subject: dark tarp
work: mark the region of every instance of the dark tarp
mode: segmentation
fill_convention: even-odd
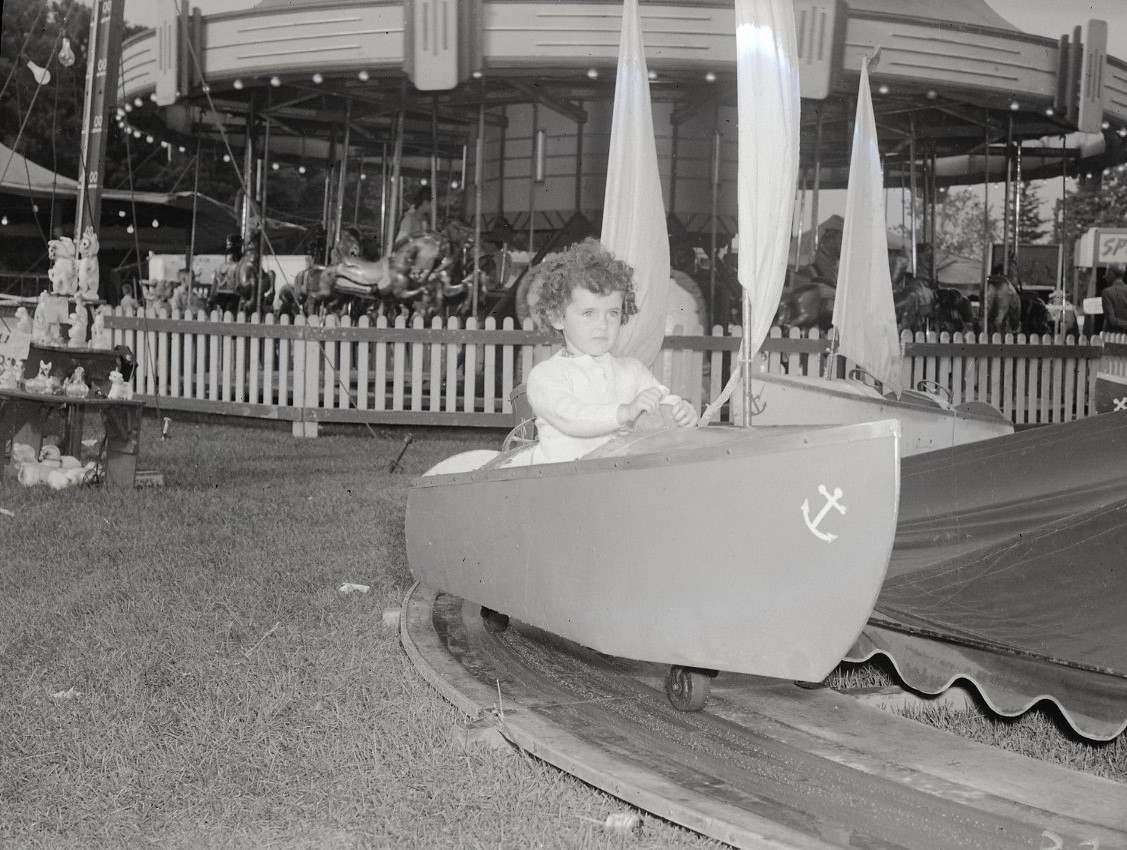
[[[957,678],[973,682],[992,710],[1015,717],[1043,698],[1054,701],[1077,733],[1094,740],[1109,740],[1127,728],[1127,413],[1107,414],[908,458],[903,461],[900,519],[888,573],[873,616],[848,658],[853,662],[886,653],[908,686],[926,693],[940,693]]]

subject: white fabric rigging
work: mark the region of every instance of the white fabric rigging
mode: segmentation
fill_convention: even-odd
[[[633,267],[639,311],[622,330],[614,351],[615,355],[635,357],[648,366],[653,364],[660,350],[665,330],[666,305],[670,284],[669,246],[653,124],[649,84],[637,0],[624,0],[601,237],[602,244],[618,258]]]
[[[746,356],[752,358],[767,336],[774,319],[785,280],[799,155],[800,97],[793,0],[735,0],[737,63],[738,138],[738,279],[750,299],[751,323]]]
[[[900,393],[902,389],[901,353],[888,261],[883,179],[866,57],[862,60],[844,220],[843,243],[832,322],[838,339],[837,352],[858,363],[881,382],[885,390]]]
[[[799,159],[801,104],[793,0],[735,0],[738,125],[737,207],[738,213],[738,276],[750,315],[741,350],[741,370],[735,370],[720,395],[711,401],[701,417],[700,426],[706,425],[732,394],[737,383],[770,331],[785,282]]]

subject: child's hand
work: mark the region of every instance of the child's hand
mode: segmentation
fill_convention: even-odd
[[[621,426],[635,421],[643,412],[655,412],[662,398],[665,394],[665,390],[660,387],[652,387],[639,393],[632,402],[620,405],[618,412],[618,420]]]
[[[682,399],[672,406],[672,418],[677,425],[683,427],[690,427],[696,424],[698,420],[698,414],[695,408],[688,402]]]

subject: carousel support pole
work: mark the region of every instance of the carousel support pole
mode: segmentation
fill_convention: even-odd
[[[330,143],[329,154],[326,164],[324,187],[322,215],[322,225],[325,232],[325,247],[322,262],[328,264],[332,247],[335,243],[335,237],[331,230],[332,224],[332,177],[337,156],[336,143],[336,126],[330,126]]]
[[[1015,274],[1018,273],[1017,265],[1020,257],[1020,227],[1022,183],[1022,152],[1020,142],[1014,148],[1014,174],[1015,178],[1014,195],[1013,257],[1015,266]]]
[[[1015,190],[1012,179],[1012,172],[1014,167],[1013,152],[1013,123],[1012,114],[1008,117],[1005,159],[1005,179],[1003,205],[1004,214],[1003,221],[1003,274],[1010,274],[1010,254],[1016,239],[1017,222],[1015,217],[1011,228],[1011,193]],[[997,265],[993,261],[992,266]]]
[[[343,130],[342,142],[339,153],[337,189],[335,193],[333,210],[334,230],[336,241],[340,241],[343,224],[343,209],[347,184],[349,157],[352,103],[349,99],[346,104],[345,120]]]
[[[575,181],[574,194],[574,209],[576,214],[580,214],[582,207],[583,154],[584,140],[584,123],[577,120],[576,127]],[[585,107],[581,101],[579,105],[581,110]]]
[[[720,161],[719,103],[714,110],[712,157],[710,225],[709,303],[710,325],[715,324],[717,320],[716,303],[718,220],[717,222]],[[744,327],[745,335],[748,329]]]
[[[452,187],[454,182],[453,176],[454,172],[454,161],[453,157],[447,157],[447,178],[446,199],[444,211],[444,221],[449,222],[451,213],[451,196],[453,191]]]
[[[388,209],[385,247],[384,255],[390,255],[394,249],[398,218],[396,211],[401,199],[401,164],[405,117],[404,112],[401,108],[397,114],[396,121],[396,132],[392,163],[392,172],[390,184],[390,197]]]
[[[197,129],[196,136],[197,140],[194,169],[192,215],[191,220],[191,227],[185,266],[188,278],[189,294],[194,284],[193,265],[197,220],[199,189],[199,171],[201,139]]]
[[[506,156],[507,122],[503,120],[501,124],[499,138],[498,175],[498,186],[497,215],[498,219],[503,219],[505,206],[505,172]],[[507,118],[507,108],[502,105],[501,112],[502,119]]]
[[[982,270],[982,284],[980,308],[981,327],[980,338],[982,333],[988,333],[986,308],[987,298],[987,283],[990,272],[989,259],[992,238],[989,215],[990,156],[990,134],[988,128],[985,133],[984,156],[984,206],[982,235],[983,243]]]
[[[437,111],[438,101],[436,95],[432,99],[431,122],[431,155],[430,159],[431,231],[438,231],[437,162],[438,157],[437,120]]]
[[[530,255],[534,254],[535,218],[535,194],[537,178],[538,149],[540,140],[538,103],[533,102],[532,131],[530,139],[530,172],[528,206],[529,211],[528,234],[528,248]]]
[[[938,231],[937,205],[938,187],[936,163],[937,159],[936,146],[933,142],[931,147],[930,168],[930,184],[931,188],[930,195],[931,212],[930,219],[930,236],[928,243],[930,250],[931,266],[929,270],[930,278],[927,282],[929,286],[938,286],[937,271],[937,256],[936,247]]]
[[[243,167],[244,193],[244,203],[241,217],[240,238],[244,250],[249,241],[251,226],[251,215],[253,204],[255,177],[254,168],[255,160],[254,156],[256,123],[256,98],[252,95],[248,104],[244,144],[244,162]]]
[[[477,317],[478,313],[480,282],[482,215],[482,188],[484,145],[485,125],[485,106],[483,98],[479,106],[478,124],[474,160],[475,171],[474,178],[474,249],[472,288],[472,314]]]
[[[669,216],[675,215],[677,196],[678,171],[677,164],[679,150],[679,123],[673,123],[671,129],[671,149],[670,172],[669,209]]]
[[[467,221],[467,177],[468,151],[469,145],[467,136],[467,141],[462,144],[461,166],[459,173],[459,184],[460,194],[459,209],[458,216],[463,221]]]
[[[255,312],[261,314],[262,308],[263,282],[265,258],[265,252],[267,217],[267,205],[270,137],[271,123],[268,117],[265,122],[263,146],[263,155],[261,161],[261,176],[259,194],[260,225],[258,231],[258,268],[255,275],[256,282],[255,289]]]
[[[910,211],[911,215],[910,228],[911,248],[910,255],[910,266],[913,277],[917,275],[918,271],[917,240],[917,215],[916,211],[918,192],[916,165],[916,149],[914,116],[910,116],[909,157]]]
[[[821,168],[821,154],[823,130],[823,120],[824,116],[821,105],[817,109],[813,157],[814,161],[811,200],[811,221],[812,239],[811,250],[812,254],[818,249],[820,239],[819,218],[819,203]]]
[[[795,242],[795,250],[792,269],[797,272],[799,265],[799,260],[801,253],[801,240],[803,235],[805,210],[807,171],[806,169],[801,169],[799,179],[799,201],[797,207]]]
[[[358,174],[354,199],[354,209],[352,222],[353,226],[357,226],[363,186],[367,183],[364,168],[364,160],[362,156],[358,163]]]
[[[388,245],[386,241],[388,206],[388,190],[387,145],[385,141],[382,146],[381,159],[381,180],[380,203],[380,236],[381,242],[380,252],[383,256],[388,253]]]

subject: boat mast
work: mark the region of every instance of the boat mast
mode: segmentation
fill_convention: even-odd
[[[78,191],[75,218],[75,243],[79,243],[87,226],[99,232],[100,214],[107,132],[110,125],[109,113],[119,79],[124,0],[93,0],[91,18],[78,180]]]

